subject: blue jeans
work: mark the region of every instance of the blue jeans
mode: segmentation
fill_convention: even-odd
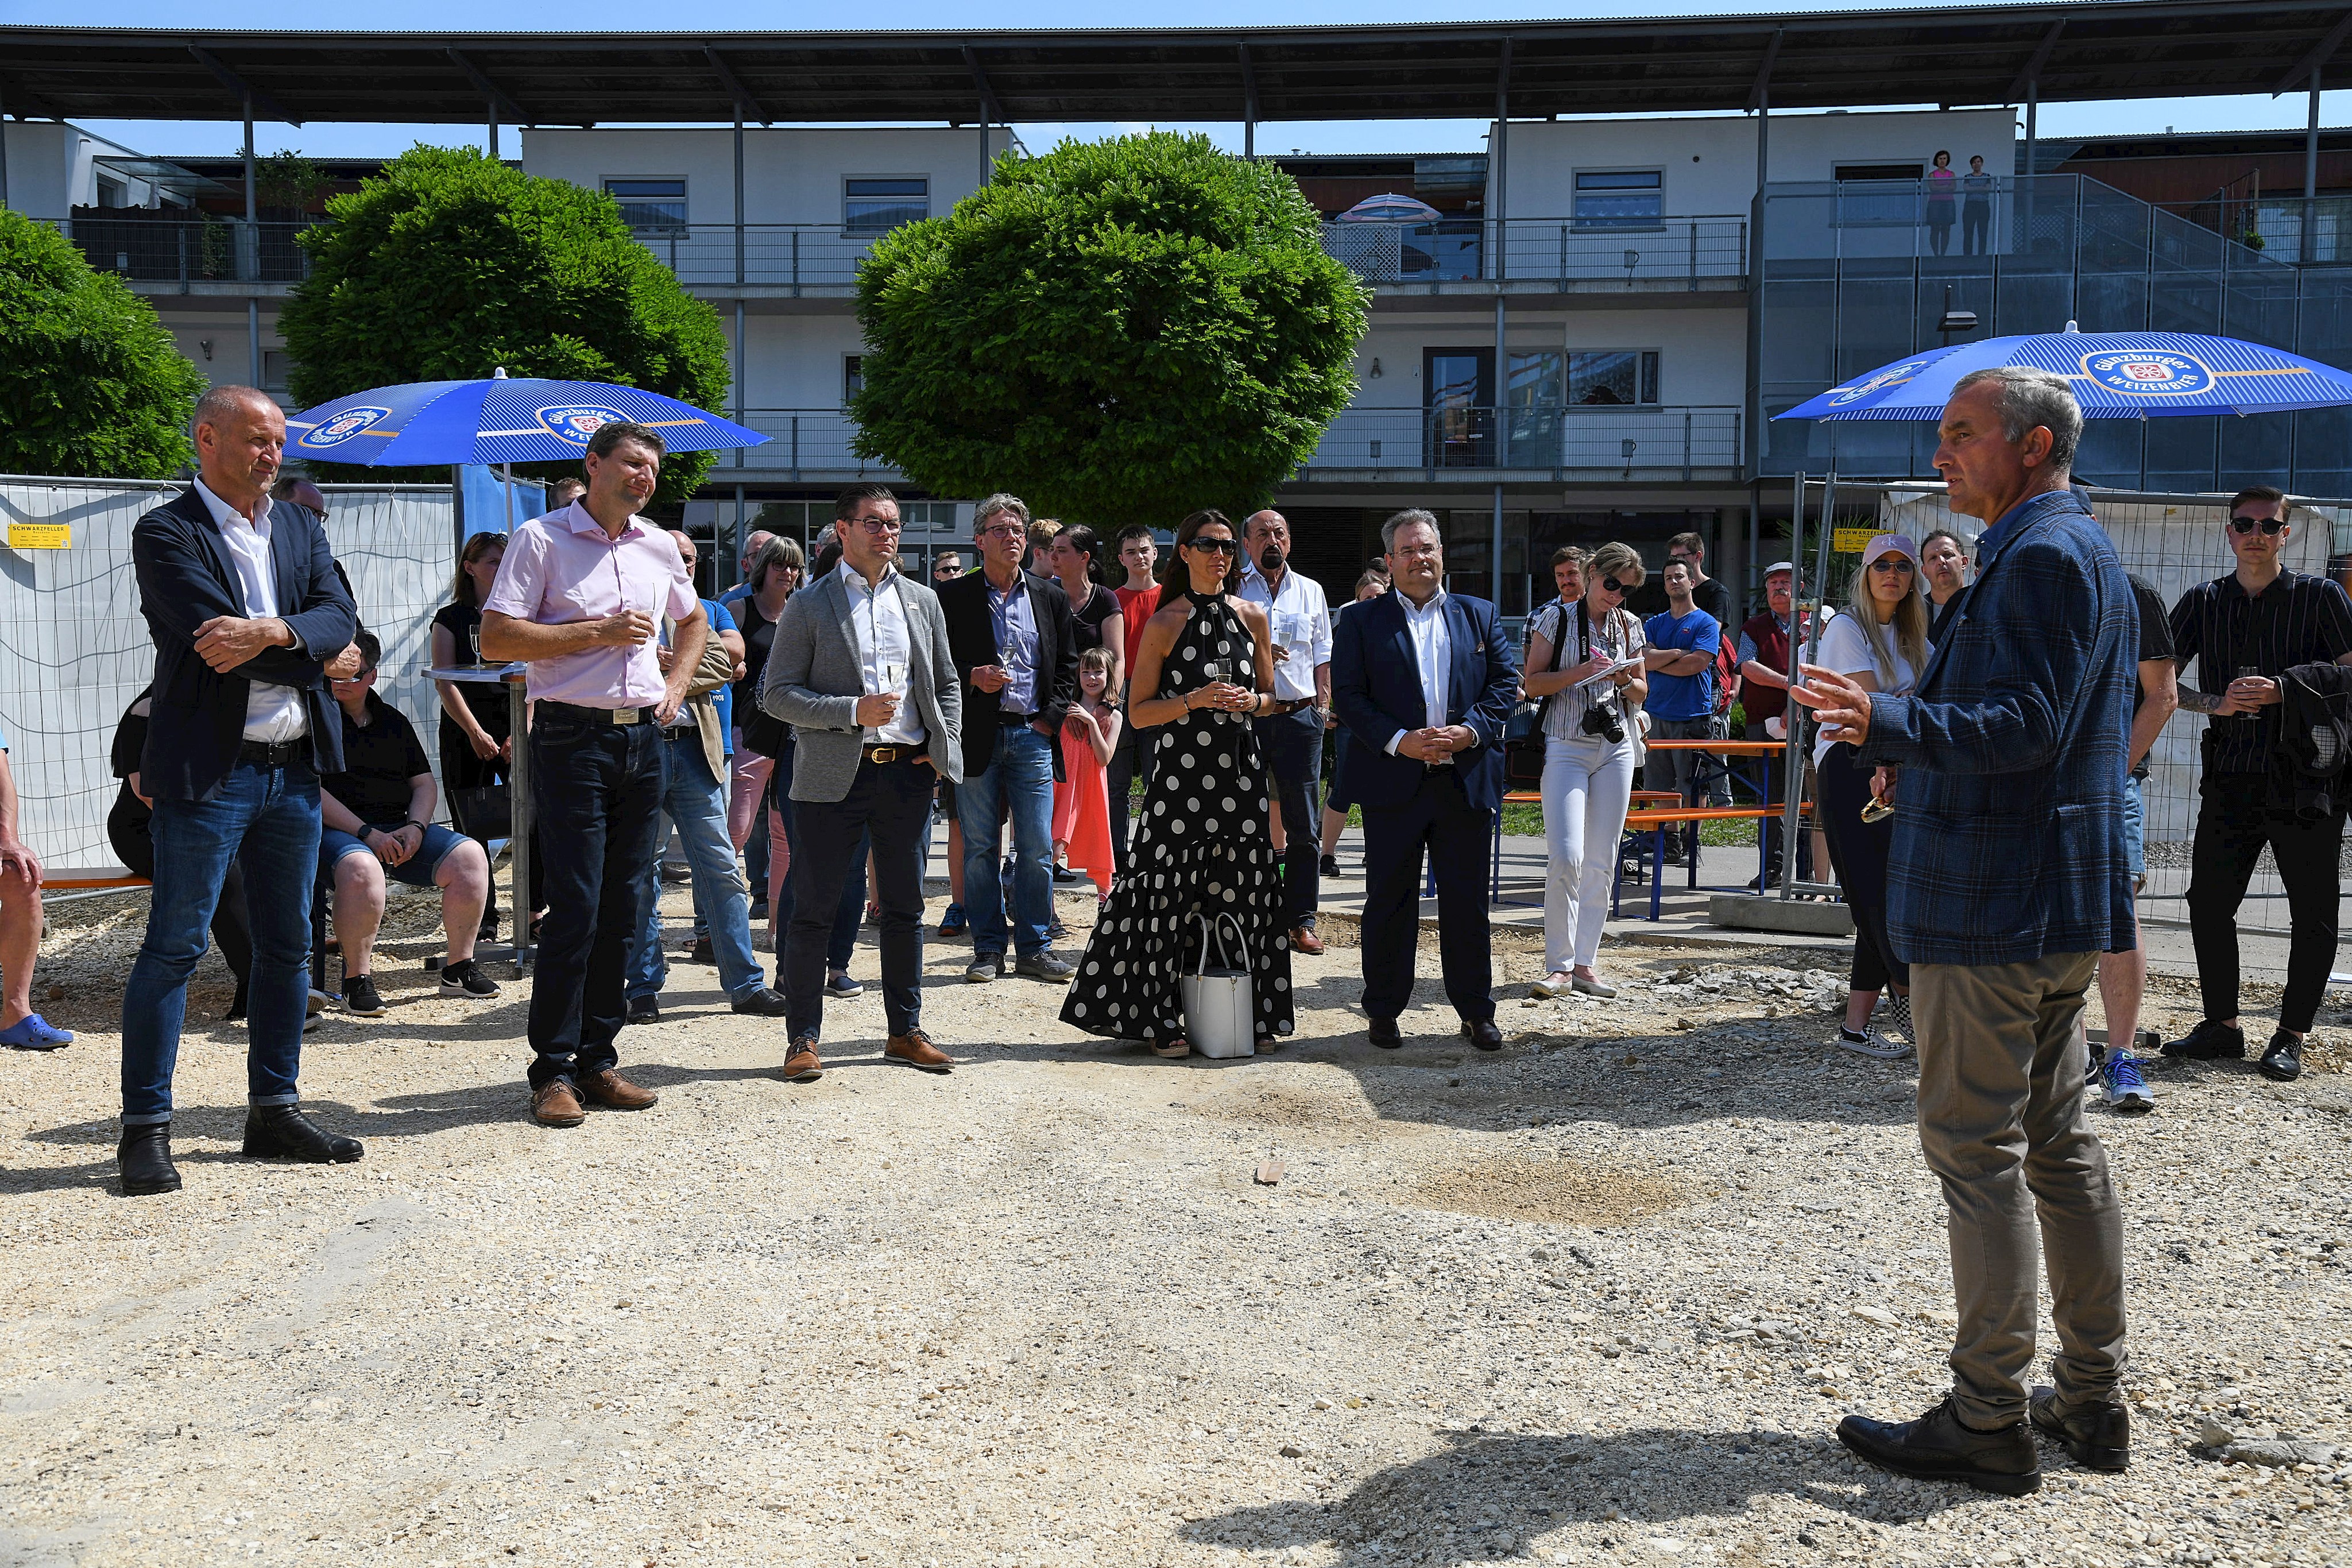
[[[631,942],[642,930],[642,884],[654,874],[662,789],[660,738],[650,725],[616,726],[587,720],[542,705],[529,737],[532,793],[539,843],[545,851],[548,904],[532,976],[526,1034],[534,1054],[528,1078],[534,1092],[559,1078],[573,1081],[617,1065],[616,1038],[625,1020],[625,982]]]
[[[965,848],[965,910],[976,955],[1006,953],[1009,939],[1002,878],[996,859],[1001,818],[1009,804],[1014,841],[1013,918],[1009,933],[1013,950],[1023,957],[1043,952],[1047,946],[1046,929],[1052,915],[1051,831],[1053,791],[1053,743],[1026,725],[1000,727],[988,768],[958,784],[957,797]]]
[[[709,920],[714,956],[723,988],[733,998],[760,989],[764,984],[749,930],[749,893],[738,868],[727,824],[724,786],[711,779],[698,734],[662,740],[663,771],[662,807],[677,831],[690,867],[697,910]],[[666,982],[667,965],[660,939],[658,874],[645,878],[640,935],[629,962],[627,993],[632,998],[658,995]]]
[[[308,1001],[312,897],[320,831],[319,781],[306,761],[276,768],[240,761],[209,800],[156,800],[151,825],[155,867],[148,929],[125,988],[121,1021],[123,1124],[169,1124],[173,1117],[172,1087],[190,976],[206,947],[206,931],[233,859],[242,872],[254,952],[248,987],[248,1102],[253,1105],[296,1104],[301,1039]]]

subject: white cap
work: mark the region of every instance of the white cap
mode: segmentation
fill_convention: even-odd
[[[1764,575],[1768,577],[1776,573],[1789,573],[1793,576],[1795,569],[1792,561],[1783,560],[1772,564],[1765,570]]]

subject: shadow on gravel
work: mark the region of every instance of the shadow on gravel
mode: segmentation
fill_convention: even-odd
[[[1830,1436],[1647,1428],[1604,1436],[1440,1434],[1454,1447],[1418,1461],[1381,1469],[1333,1503],[1291,1501],[1239,1509],[1189,1523],[1180,1532],[1190,1542],[1274,1550],[1329,1544],[1344,1564],[1399,1562],[1406,1540],[1448,1562],[1492,1562],[1520,1556],[1531,1542],[1567,1525],[1600,1523],[1604,1531],[1597,1544],[1628,1561],[1655,1550],[1680,1551],[1683,1531],[1721,1521],[1756,1529],[1749,1504],[1763,1494],[1796,1497],[1859,1519],[1888,1525],[1929,1516],[1976,1497],[1962,1488],[1895,1478],[1854,1461]]]

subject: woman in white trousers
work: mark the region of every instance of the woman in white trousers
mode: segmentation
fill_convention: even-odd
[[[1533,988],[1538,997],[1572,991],[1606,998],[1617,993],[1599,977],[1594,967],[1635,770],[1637,714],[1646,695],[1643,623],[1622,606],[1626,595],[1643,582],[1645,572],[1638,555],[1623,543],[1611,542],[1594,551],[1583,573],[1583,596],[1577,603],[1548,606],[1531,639],[1524,682],[1528,696],[1542,701],[1546,757],[1541,785],[1548,856],[1545,914],[1547,977]]]

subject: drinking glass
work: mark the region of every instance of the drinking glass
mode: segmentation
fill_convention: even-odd
[[[1211,683],[1231,683],[1234,671],[1234,664],[1230,659],[1213,659],[1204,662],[1202,667],[1204,678]],[[1215,722],[1223,722],[1234,716],[1219,709],[1213,716]]]
[[[468,629],[468,641],[474,667],[482,667],[483,663],[480,648],[480,628],[477,625]]]
[[[2241,665],[2236,667],[2235,674],[2236,678],[2259,677],[2263,672],[2255,665]],[[2258,722],[2260,716],[2258,711],[2251,711],[2232,716],[2247,722]]]

